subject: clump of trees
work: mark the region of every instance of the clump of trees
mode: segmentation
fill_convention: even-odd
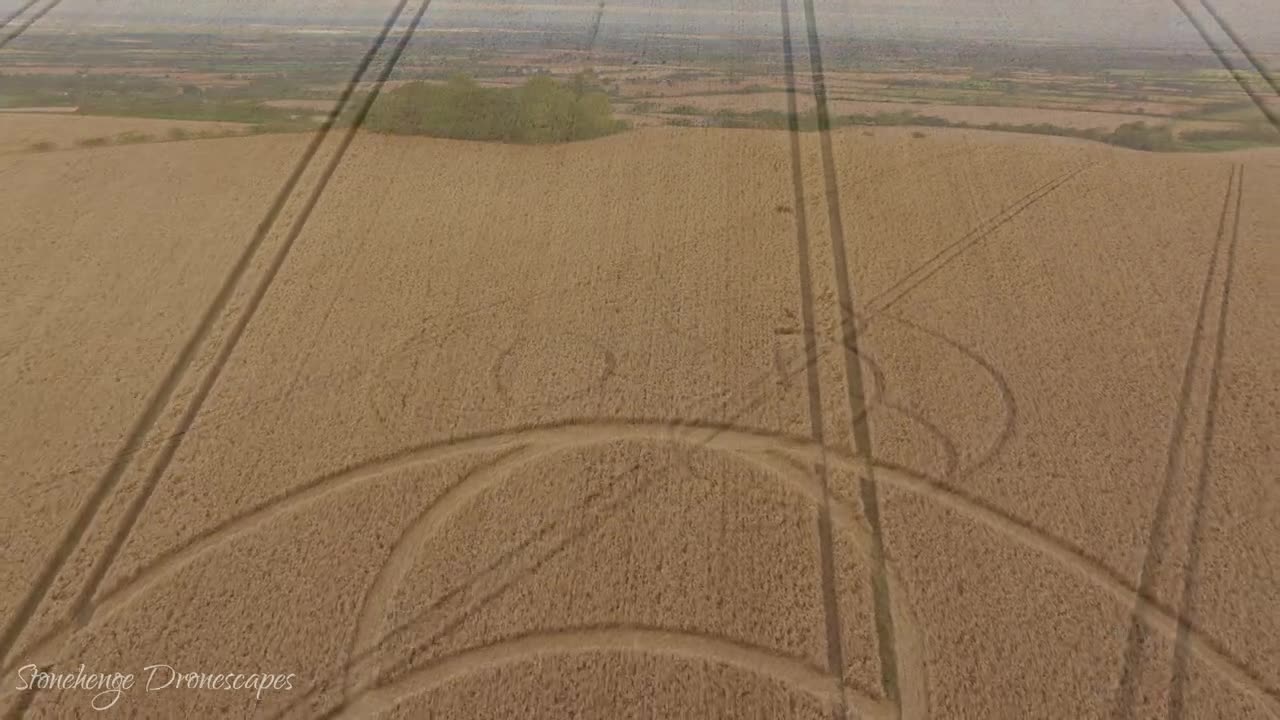
[[[1170,127],[1166,125],[1153,126],[1142,122],[1124,123],[1116,128],[1108,135],[1103,137],[1103,142],[1133,149],[1148,151],[1171,151],[1177,149],[1177,143]]]
[[[371,109],[364,126],[371,130],[384,133],[524,143],[552,143],[596,138],[624,129],[626,124],[614,118],[609,97],[600,87],[593,73],[586,70],[564,83],[547,76],[534,76],[519,88],[482,87],[467,75],[456,75],[444,83],[412,82],[382,94]]]

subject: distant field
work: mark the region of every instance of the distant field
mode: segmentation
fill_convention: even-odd
[[[1262,116],[1256,107],[1247,102],[1237,102],[1236,107],[1215,111],[1211,109],[1207,112],[1196,115],[1196,119],[1238,122],[1246,122],[1259,120]],[[1263,102],[1276,113],[1280,114],[1280,98],[1271,98],[1263,97]]]
[[[1173,115],[1194,110],[1200,107],[1200,103],[1191,101],[1183,102],[1170,102],[1102,99],[1069,95],[1041,96],[1026,99],[1027,103],[1039,106],[1050,105],[1063,105],[1065,110],[1086,108],[1089,112],[1102,112],[1137,115],[1147,117],[1163,115]]]
[[[1238,127],[1238,123],[1229,121],[1205,120],[1175,120],[1171,122],[1175,133],[1179,133],[1196,130],[1225,131]]]
[[[999,123],[1029,124],[1044,123],[1064,127],[1080,129],[1097,128],[1111,130],[1123,124],[1142,121],[1152,122],[1152,118],[1141,115],[1069,110],[1056,110],[1016,107],[968,106],[941,104],[885,103],[852,101],[836,99],[832,102],[832,111],[837,114],[842,113],[858,114],[884,112],[915,112],[919,114],[941,117],[951,121],[976,124]]]
[[[896,112],[909,112],[979,125],[993,123],[1036,124],[1046,123],[1063,127],[1083,129],[1096,128],[1111,130],[1123,124],[1140,121],[1151,122],[1159,120],[1145,115],[1013,107],[970,106],[945,104],[877,102],[842,100],[837,97],[830,104],[832,114],[872,114]],[[668,109],[687,106],[710,112],[725,110],[744,113],[760,110],[778,110],[786,107],[786,93],[723,94],[658,99],[651,101],[659,108]],[[799,111],[807,111],[813,108],[812,96],[802,95],[797,98]]]
[[[125,75],[141,78],[163,79],[179,83],[191,83],[207,86],[225,86],[230,87],[242,85],[247,81],[229,77],[225,74],[184,70],[162,67],[152,67],[95,65],[87,68],[79,65],[32,65],[14,64],[4,66],[2,70],[4,74],[63,76],[75,75],[98,76]]]
[[[326,112],[332,109],[336,104],[336,100],[281,99],[283,100],[269,100],[262,103],[269,107],[285,109],[294,109]]]
[[[173,139],[175,131],[194,137],[202,133],[242,133],[252,127],[246,124],[219,122],[177,121],[156,119],[68,115],[49,113],[8,113],[0,113],[0,152],[26,151],[42,143],[52,144],[45,149],[65,148],[101,140],[107,145],[123,135],[133,134],[134,141],[142,141],[142,135],[154,140]]]
[[[71,106],[26,106],[28,107],[8,108],[0,108],[0,113],[39,113],[70,114],[76,112],[77,107]]]

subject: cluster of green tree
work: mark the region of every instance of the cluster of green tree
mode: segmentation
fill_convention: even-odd
[[[1144,122],[1124,123],[1109,133],[1093,130],[1083,131],[1087,133],[1096,133],[1101,137],[1094,138],[1106,143],[1138,150],[1167,152],[1181,149],[1169,125],[1149,125]],[[1090,137],[1086,134],[1082,137]]]
[[[599,137],[624,129],[625,124],[614,118],[609,98],[600,88],[593,73],[587,71],[576,75],[566,83],[546,76],[532,77],[518,88],[482,87],[470,76],[458,75],[443,83],[412,82],[380,95],[366,119],[365,127],[373,131],[396,134],[421,135],[459,139],[535,143],[565,142]]]

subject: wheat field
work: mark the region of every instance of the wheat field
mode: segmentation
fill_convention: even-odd
[[[961,131],[835,130],[828,157],[817,134],[650,127],[569,146],[521,146],[359,134],[298,233],[288,229],[322,176],[315,162],[267,233],[255,234],[308,136],[278,135],[0,156],[0,192],[8,206],[0,322],[0,472],[14,501],[0,506],[10,560],[0,568],[0,618],[27,617],[4,667],[141,667],[156,662],[203,671],[255,666],[298,673],[290,693],[149,692],[126,699],[136,716],[635,717],[828,717],[835,706],[857,717],[1094,717],[1106,714],[1130,652],[1139,713],[1163,707],[1171,658],[1187,653],[1192,717],[1270,717],[1280,713],[1280,618],[1274,609],[1280,368],[1274,194],[1280,171],[1275,155],[1152,155],[1064,139]],[[1184,571],[1200,567],[1195,624],[1179,625]],[[64,715],[56,693],[25,698],[29,718]],[[1213,495],[1196,500],[1197,467],[1209,453]],[[1142,571],[1151,528],[1165,551],[1151,574]],[[48,578],[49,548],[65,548],[65,562]],[[44,601],[30,608],[29,591],[44,582]],[[21,702],[6,682],[0,704]]]

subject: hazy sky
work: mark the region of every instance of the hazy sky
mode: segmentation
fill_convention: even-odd
[[[1040,40],[1150,46],[1194,46],[1201,42],[1171,0],[814,0],[825,35],[916,36]],[[128,21],[152,19],[290,20],[308,24],[381,20],[393,5],[393,0],[66,0],[47,18],[52,22],[74,22],[88,14],[100,20]],[[669,32],[714,33],[730,32],[766,34],[777,31],[779,0],[606,0],[605,18],[611,28],[658,29]],[[534,28],[543,23],[589,24],[597,3],[590,0],[433,0],[427,21],[437,26],[464,25]],[[1260,50],[1280,51],[1280,0],[1213,0],[1249,43]],[[0,15],[20,5],[22,0],[0,0]],[[1208,23],[1208,16],[1196,0],[1187,2]],[[794,13],[799,11],[801,0],[790,0]]]

